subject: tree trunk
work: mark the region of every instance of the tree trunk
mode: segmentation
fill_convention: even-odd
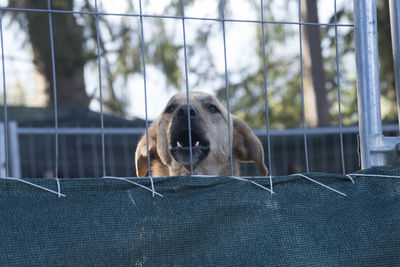
[[[58,106],[75,106],[86,107],[90,104],[90,99],[85,90],[84,75],[84,65],[86,61],[84,53],[84,40],[82,27],[77,24],[75,17],[71,14],[52,14],[53,35],[54,39],[57,99]],[[54,105],[53,78],[50,40],[49,21],[48,14],[40,12],[26,12],[27,26],[28,33],[34,56],[34,63],[40,73],[44,75],[46,82],[46,91],[48,96],[47,105]],[[51,1],[52,9],[68,10],[72,10],[74,1],[56,0]],[[27,0],[25,2],[27,8],[34,8],[47,9],[47,1]]]
[[[303,38],[303,60],[304,86],[305,102],[306,116],[308,124],[313,127],[322,126],[329,126],[331,121],[329,110],[329,104],[327,98],[327,91],[325,87],[325,73],[323,64],[321,45],[320,26],[306,25],[302,27]],[[318,12],[316,0],[301,0],[301,16],[303,22],[313,22],[318,23]]]

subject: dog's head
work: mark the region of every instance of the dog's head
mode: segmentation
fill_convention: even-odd
[[[195,174],[212,174],[217,175],[228,174],[220,170],[230,162],[230,149],[229,140],[232,140],[233,161],[254,161],[261,174],[267,175],[268,171],[264,163],[264,155],[261,143],[251,130],[243,121],[232,115],[230,117],[231,131],[229,132],[229,123],[227,110],[211,95],[200,92],[190,92],[188,105],[186,93],[181,93],[172,97],[159,117],[149,128],[149,147],[147,148],[146,135],[139,141],[136,151],[136,171],[138,176],[144,176],[148,170],[147,149],[149,149],[151,161],[158,161],[157,171],[152,169],[154,175],[160,174],[164,176],[173,175],[183,175],[191,170],[191,161]]]

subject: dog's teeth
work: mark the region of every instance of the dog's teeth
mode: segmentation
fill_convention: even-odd
[[[177,140],[177,145],[178,147],[182,147],[182,144],[178,141]]]
[[[199,142],[198,140],[195,144],[195,147],[199,147]]]

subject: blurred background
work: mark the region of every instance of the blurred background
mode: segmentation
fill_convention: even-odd
[[[305,171],[305,147],[302,127],[303,123],[299,25],[299,0],[264,0],[262,8],[259,0],[225,0],[224,5],[226,36],[226,50],[231,112],[246,121],[255,131],[267,149],[267,130],[263,50],[265,45],[268,110],[271,139],[271,169],[273,176]],[[353,17],[352,1],[339,0],[311,0],[301,0],[301,20],[322,25],[302,25],[302,45],[304,100],[310,171],[343,173],[339,133],[339,108],[338,87],[340,90],[343,131],[345,173],[360,169],[357,137],[358,127]],[[54,177],[55,157],[53,77],[50,42],[49,19],[47,12],[34,12],[20,9],[47,9],[47,0],[1,0],[0,7],[19,8],[3,10],[2,16],[8,120],[13,122],[10,128],[10,168],[14,176],[29,177]],[[83,13],[52,13],[53,20],[58,117],[58,126],[67,130],[59,132],[59,177],[99,177],[103,175],[100,127],[100,95],[97,51],[96,16],[86,13],[95,11],[95,0],[51,0],[51,9]],[[98,11],[105,14],[99,16],[101,72],[105,129],[106,175],[127,177],[135,176],[134,155],[136,144],[145,126],[144,88],[140,24],[139,11],[139,1],[121,0],[112,1],[98,0]],[[142,0],[143,22],[146,65],[146,77],[149,121],[155,119],[173,94],[186,90],[185,66],[183,41],[181,0]],[[225,71],[222,23],[215,20],[185,19],[187,49],[189,91],[204,91],[214,94],[226,105]],[[390,31],[388,1],[377,0],[382,112],[385,135],[397,134],[397,113]],[[222,18],[223,0],[184,0],[184,16],[195,18]],[[242,174],[247,175],[258,175],[252,165],[244,164]],[[252,22],[261,19],[261,10],[265,20],[273,23],[264,23],[264,44],[262,40],[261,24]],[[335,20],[343,26],[337,26],[337,44],[333,24]],[[4,108],[1,106],[0,119],[4,121]],[[3,104],[4,94],[2,89],[0,97]],[[336,58],[336,44],[339,52]]]

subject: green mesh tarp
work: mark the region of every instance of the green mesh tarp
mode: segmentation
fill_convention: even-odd
[[[124,181],[105,179],[60,179],[61,188],[66,197],[59,198],[53,194],[16,181],[0,179],[0,266],[7,266],[326,266],[400,266],[400,179],[376,177],[354,177],[355,184],[345,177],[337,175],[309,174],[311,178],[345,193],[347,198],[300,177],[288,176],[274,178],[274,195],[256,185],[226,177],[175,177],[155,180],[155,189],[165,197],[152,196],[151,192]],[[400,168],[376,168],[365,172],[382,175],[400,175]],[[30,179],[29,181],[56,190],[57,186],[54,179]],[[132,180],[150,187],[149,180],[141,178]],[[269,179],[253,179],[258,183],[269,187]]]

